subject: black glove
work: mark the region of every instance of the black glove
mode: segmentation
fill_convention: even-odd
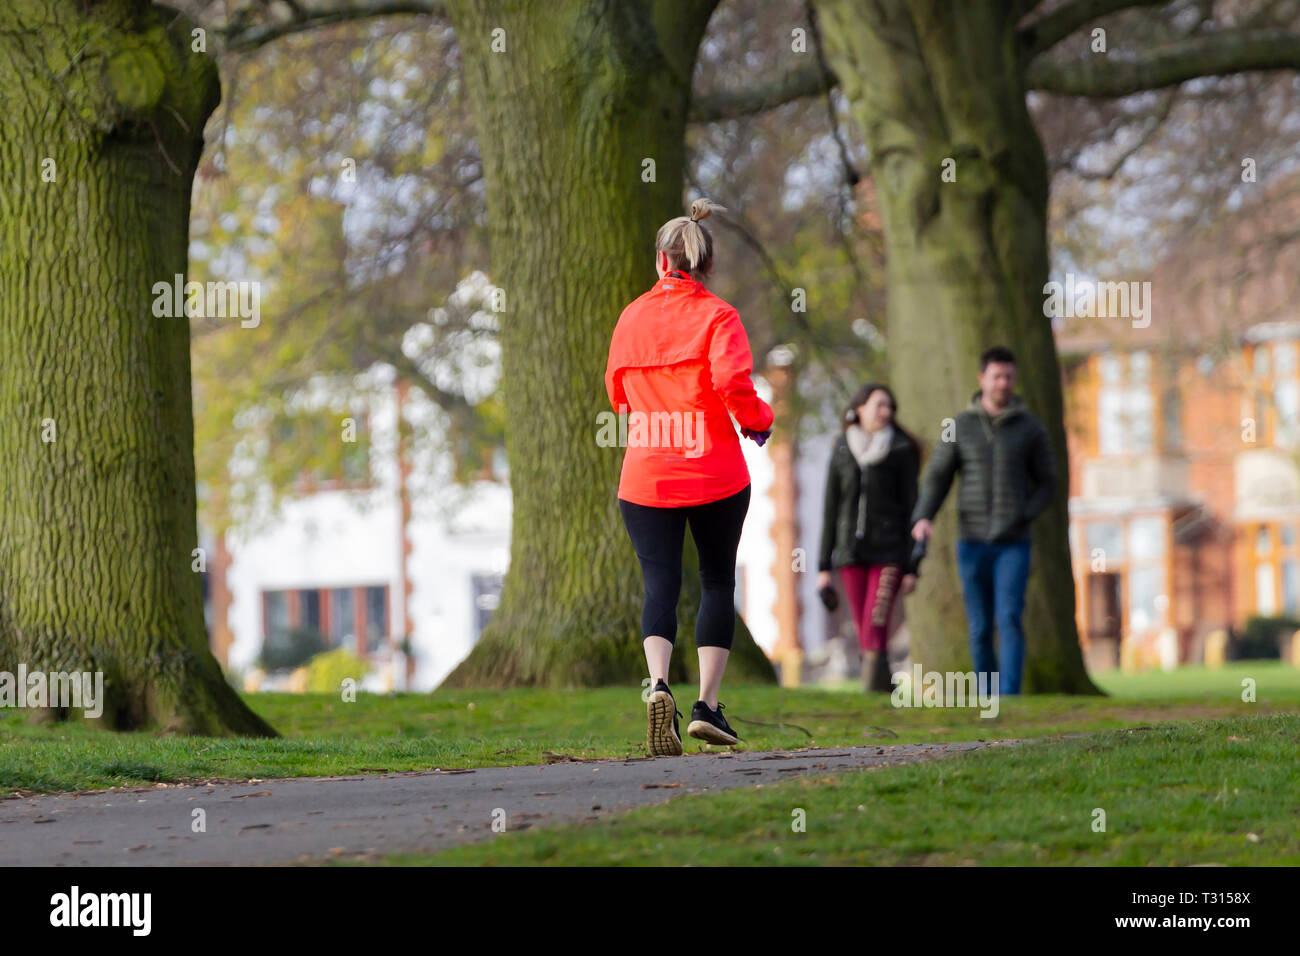
[[[839,605],[839,600],[838,595],[834,587],[828,584],[817,592],[823,604],[826,608],[828,612],[835,612]]]
[[[913,570],[909,573],[918,573],[921,560],[923,560],[927,552],[928,538],[915,541],[910,558],[910,566]]]

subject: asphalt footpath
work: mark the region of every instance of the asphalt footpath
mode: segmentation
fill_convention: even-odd
[[[344,776],[158,785],[0,799],[0,866],[52,866],[255,865],[315,863],[335,859],[373,860],[398,852],[431,852],[531,828],[590,820],[689,794],[770,785],[795,777],[908,763],[961,752],[1012,745],[1021,741],[981,741],[780,751],[694,753],[675,758],[579,760],[556,755],[554,762],[543,765]]]

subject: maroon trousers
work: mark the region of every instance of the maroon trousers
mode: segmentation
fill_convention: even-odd
[[[839,568],[841,577],[857,631],[860,650],[885,652],[889,624],[903,574],[901,568],[895,565],[846,565]]]

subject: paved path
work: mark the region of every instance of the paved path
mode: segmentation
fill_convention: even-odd
[[[507,830],[586,820],[691,793],[773,784],[792,776],[911,762],[948,753],[1015,744],[1018,740],[729,753],[703,753],[674,758],[556,762],[548,765],[338,777],[291,778],[237,783],[166,785],[0,799],[0,865],[92,865],[263,864],[305,862],[336,858],[376,858],[390,853],[431,851],[493,837],[492,822],[504,811]],[[190,832],[196,808],[206,815],[206,832]]]

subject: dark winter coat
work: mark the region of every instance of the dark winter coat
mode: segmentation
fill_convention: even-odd
[[[935,445],[911,520],[931,520],[939,510],[958,471],[962,477],[958,495],[959,532],[961,539],[985,542],[1009,542],[1028,538],[1030,522],[1050,504],[1054,493],[1056,472],[1046,430],[1015,395],[1006,409],[992,418],[983,408],[978,390],[965,410],[956,416],[953,435],[941,437]]]
[[[862,467],[855,458],[843,433],[836,442],[829,462],[824,504],[823,527],[818,570],[826,571],[846,565],[894,564],[904,568],[905,573],[916,573],[911,561],[912,545],[910,515],[916,501],[919,457],[915,444],[896,427],[889,450],[879,462]]]

